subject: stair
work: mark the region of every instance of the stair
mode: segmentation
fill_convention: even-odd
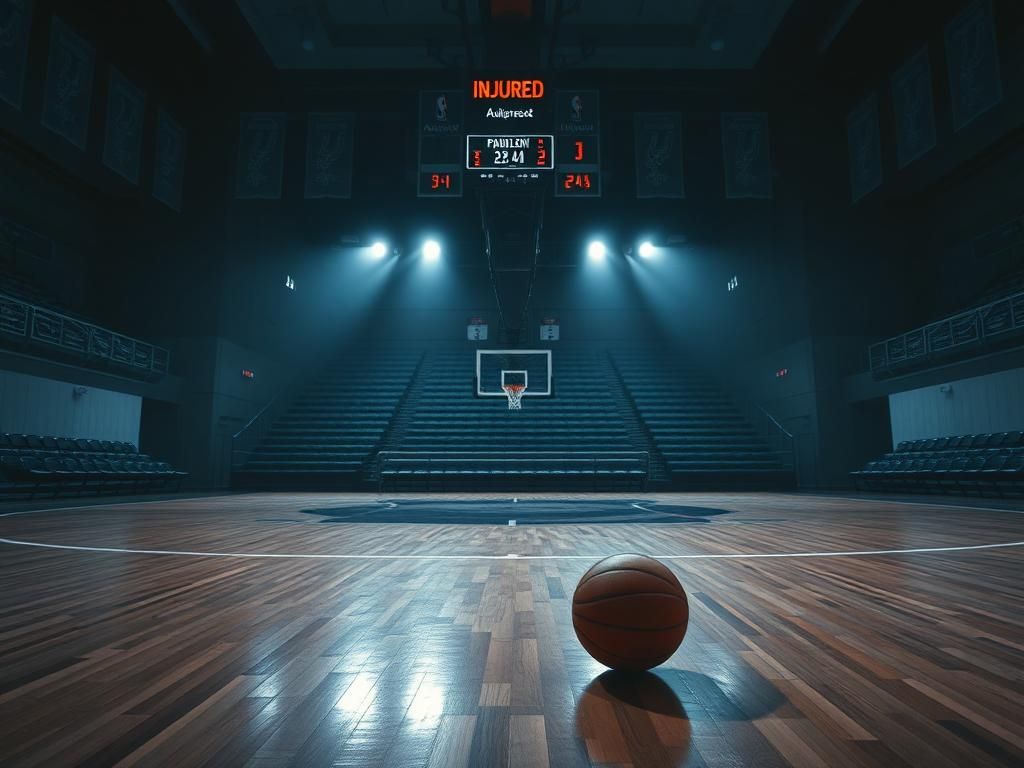
[[[648,490],[665,490],[671,487],[670,472],[664,458],[655,441],[642,419],[622,380],[621,376],[610,353],[605,351],[604,362],[613,402],[620,417],[626,425],[636,450],[649,452],[649,469]]]
[[[791,488],[794,483],[793,472],[785,467],[760,435],[714,383],[696,370],[678,361],[667,361],[660,350],[633,349],[609,352],[611,364],[648,436],[663,459],[670,487],[689,490],[761,490]]]
[[[274,423],[269,432],[250,455],[247,462],[232,473],[232,487],[242,489],[310,490],[368,489],[369,472],[377,453],[393,426],[393,419],[407,393],[424,354],[405,350],[376,350],[371,354],[355,359],[350,355],[343,355],[302,391]]]

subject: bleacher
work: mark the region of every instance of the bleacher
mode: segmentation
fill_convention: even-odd
[[[56,496],[62,493],[139,493],[179,489],[182,480],[188,474],[138,451],[132,443],[90,439],[0,433],[0,496],[28,495],[32,499],[40,492]]]
[[[714,383],[698,371],[666,358],[663,352],[632,349],[611,351],[610,355],[628,394],[670,471],[673,487],[699,489],[760,489],[794,486],[793,473]]]
[[[760,489],[792,486],[793,474],[713,384],[696,373],[669,366],[654,352],[609,353],[605,348],[567,345],[554,348],[553,397],[523,397],[522,410],[510,411],[505,397],[477,396],[474,378],[476,347],[456,344],[423,351],[379,350],[362,358],[347,356],[310,385],[279,415],[268,421],[264,438],[239,452],[233,474],[233,488],[323,489],[338,488],[386,491],[473,490],[638,490],[654,487]]]
[[[324,371],[320,377],[308,386],[281,416],[275,420],[265,439],[239,459],[232,475],[232,487],[250,489],[367,488],[376,454],[423,356],[419,351],[379,350],[373,354],[357,358],[346,356]]]
[[[603,490],[641,489],[647,478],[648,454],[633,440],[613,404],[613,394],[600,352],[588,349],[559,348],[555,351],[553,397],[524,397],[521,411],[509,411],[506,398],[476,397],[473,377],[475,352],[472,348],[458,347],[428,352],[418,382],[380,459],[378,479],[383,490],[556,489]]]
[[[930,493],[1008,496],[1024,493],[1024,434],[1020,431],[966,435],[900,442],[894,451],[867,463],[862,469],[849,473],[857,489],[892,492]]]

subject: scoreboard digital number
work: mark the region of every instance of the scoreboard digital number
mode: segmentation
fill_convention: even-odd
[[[418,188],[420,197],[460,197],[462,193],[462,172],[431,171],[420,171]]]
[[[552,135],[467,135],[466,144],[466,166],[467,170],[488,171],[521,170],[552,170],[554,166],[554,139]]]
[[[600,188],[595,175],[590,172],[564,172],[559,174],[558,180],[560,191],[563,196],[598,196]]]

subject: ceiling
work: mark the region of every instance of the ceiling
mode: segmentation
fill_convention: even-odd
[[[237,0],[238,5],[278,69],[392,69],[517,67],[609,69],[752,69],[793,0]]]

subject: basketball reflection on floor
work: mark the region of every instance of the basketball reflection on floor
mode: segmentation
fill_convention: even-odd
[[[747,729],[754,730],[752,723],[771,714],[787,703],[779,689],[759,678],[755,681],[744,679],[719,680],[702,673],[662,667],[649,672],[633,673],[608,670],[592,680],[577,700],[575,716],[576,733],[585,743],[589,760],[595,764],[634,764],[648,766],[680,766],[686,764],[694,737],[724,752],[731,752],[729,738],[742,741],[739,734]]]
[[[576,711],[576,732],[585,743],[589,759],[596,764],[629,764],[643,754],[646,765],[683,765],[689,753],[691,737],[691,724],[685,708],[676,692],[657,674],[650,672],[632,673],[609,670],[593,680],[578,699]]]

